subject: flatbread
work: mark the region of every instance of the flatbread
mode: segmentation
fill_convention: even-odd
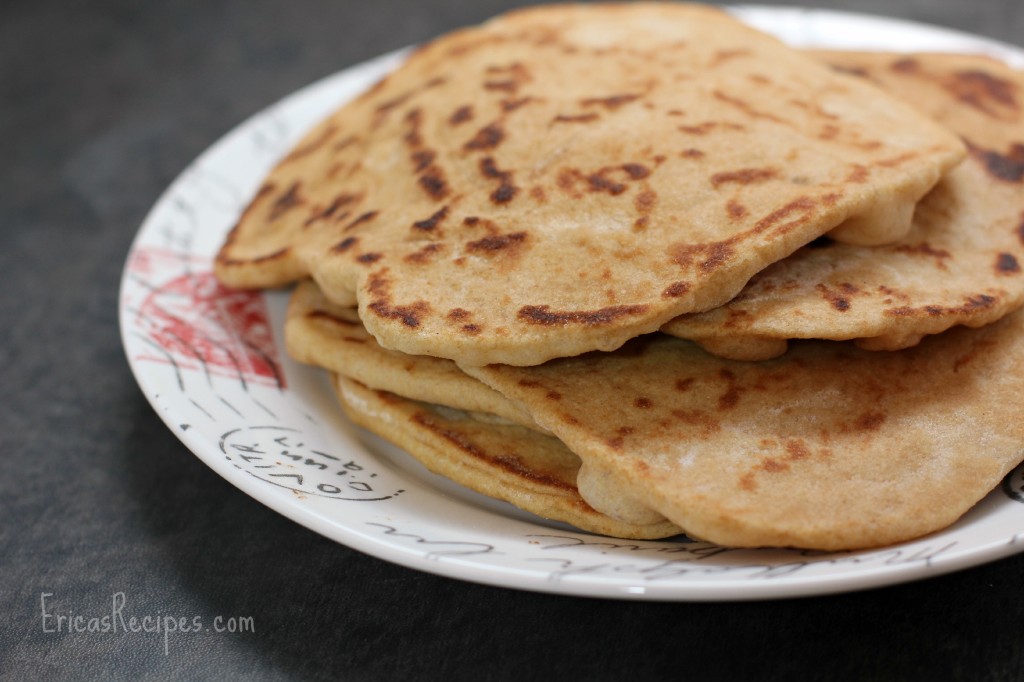
[[[914,204],[966,153],[958,137],[861,79],[837,73],[715,9],[695,5],[633,3],[620,5],[557,5],[514,12],[478,27],[455,32],[422,47],[392,75],[320,124],[273,170],[218,254],[215,273],[229,286],[272,287],[311,275],[336,305],[357,305],[366,327],[384,346],[404,352],[450,358],[471,366],[499,362],[524,366],[592,350],[612,350],[636,335],[654,331],[679,314],[713,308],[732,298],[753,274],[835,227],[837,239],[874,243],[890,241],[907,232]]]
[[[1024,399],[1024,311],[979,329],[956,328],[897,353],[869,352],[844,342],[800,341],[782,358],[758,363],[729,361],[709,355],[690,342],[658,334],[638,338],[614,353],[594,353],[527,368],[496,366],[464,369],[524,408],[590,466],[636,500],[642,500],[692,536],[727,546],[788,546],[827,550],[853,549],[885,545],[913,538],[948,526],[997,485],[1024,457],[1024,422],[1017,414]],[[598,509],[600,500],[587,498]]]
[[[390,393],[372,390],[353,380],[333,374],[335,386],[344,409],[352,421],[388,439],[414,456],[430,470],[478,492],[507,502],[545,518],[568,523],[585,531],[618,537],[641,539],[665,538],[680,534],[680,529],[662,518],[652,523],[644,524],[623,522],[596,511],[581,498],[575,485],[580,460],[557,439],[520,426],[480,422],[461,412],[404,399]]]
[[[911,55],[822,53],[820,57],[844,70],[864,76],[900,96],[965,138],[971,151],[969,158],[948,174],[918,206],[910,233],[892,245],[869,248],[827,241],[814,243],[755,275],[737,297],[715,310],[681,316],[662,327],[666,333],[695,340],[711,352],[734,359],[762,360],[785,352],[787,338],[855,339],[863,349],[894,350],[917,344],[924,335],[939,333],[955,325],[985,325],[1024,305],[1024,74],[986,57],[966,55]]]
[[[286,346],[290,356],[300,362],[321,367],[332,373],[354,381],[370,390],[393,394],[376,412],[387,409],[386,405],[403,404],[403,400],[431,404],[433,410],[453,410],[478,422],[503,426],[518,425],[549,436],[549,432],[534,421],[530,414],[491,388],[461,371],[453,361],[429,356],[413,356],[382,348],[364,328],[354,308],[344,308],[330,304],[312,281],[304,281],[296,287],[290,300],[285,327]],[[598,501],[601,512],[628,523],[649,526],[665,520],[663,516],[621,490],[609,476],[592,463],[582,470],[577,460],[575,467],[581,471],[572,481],[584,500]],[[389,438],[382,419],[372,421],[383,437]],[[457,453],[449,452],[448,458],[458,457]]]
[[[320,367],[352,379],[372,389],[388,392],[419,402],[432,403],[472,413],[493,415],[537,430],[541,430],[528,413],[514,405],[497,392],[462,372],[453,361],[429,356],[413,356],[382,348],[364,327],[355,308],[334,305],[325,298],[314,282],[306,280],[298,284],[291,295],[285,323],[285,344],[289,355],[300,362]]]
[[[462,372],[453,361],[425,356],[409,356],[380,347],[362,325],[354,309],[335,306],[324,298],[314,283],[306,281],[295,288],[289,305],[285,329],[287,351],[296,360],[328,369],[343,405],[352,420],[404,448],[430,469],[476,491],[501,499],[543,517],[566,522],[588,531],[628,538],[668,537],[682,532],[664,517],[611,490],[603,494],[605,509],[614,511],[612,516],[592,509],[578,489],[580,460],[517,406],[492,389]]]

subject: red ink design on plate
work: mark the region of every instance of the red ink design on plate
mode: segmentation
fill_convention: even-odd
[[[129,272],[143,282],[148,291],[136,308],[134,321],[144,335],[167,355],[156,353],[142,355],[137,359],[167,363],[173,361],[179,369],[201,371],[214,375],[239,379],[244,384],[250,382],[285,387],[263,292],[231,289],[220,284],[211,271],[192,271],[193,260],[188,256],[153,248],[137,249],[129,265]],[[208,263],[197,259],[195,264],[201,266]]]

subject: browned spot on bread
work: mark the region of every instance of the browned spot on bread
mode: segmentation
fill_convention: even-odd
[[[420,186],[433,198],[439,201],[448,197],[450,193],[450,189],[442,172],[437,166],[430,166],[418,180]]]
[[[531,188],[530,193],[531,197],[540,203],[546,202],[546,195],[545,191],[543,187],[539,185],[536,185]]]
[[[461,331],[468,335],[473,336],[477,335],[482,332],[483,327],[481,325],[473,323],[465,324],[460,327]]]
[[[359,255],[356,259],[357,261],[364,264],[370,264],[374,263],[378,261],[382,258],[382,254],[374,252],[370,252]]]
[[[757,484],[752,472],[748,472],[740,478],[739,486],[743,491],[754,492],[757,488]]]
[[[887,309],[884,314],[897,317],[926,316],[934,317],[946,315],[968,315],[974,312],[992,307],[998,301],[997,297],[984,294],[980,294],[973,296],[967,297],[962,305],[948,307],[932,305],[917,307],[904,306],[896,308]]]
[[[695,426],[700,428],[700,435],[707,436],[719,431],[721,428],[720,422],[713,417],[706,411],[697,409],[689,410],[677,410],[671,412],[672,416],[678,421],[691,426]]]
[[[790,461],[797,461],[807,459],[811,454],[806,442],[798,438],[793,439],[787,439],[784,444],[787,455],[786,459]]]
[[[604,440],[605,444],[612,449],[617,450],[621,450],[623,446],[624,442],[624,438],[621,436],[617,436],[610,438]]]
[[[373,210],[375,211],[369,211],[362,214],[356,218],[350,223],[344,227],[343,231],[347,232],[374,219],[378,215],[379,211]]]
[[[398,320],[407,327],[414,328],[419,327],[423,317],[430,313],[430,304],[422,300],[406,305],[391,306],[385,300],[379,300],[372,303],[367,307],[381,318]]]
[[[742,99],[727,94],[721,91],[717,90],[712,93],[715,98],[738,109],[750,117],[757,119],[769,120],[780,124],[793,125],[788,121],[770,113],[758,110],[754,106]]]
[[[358,237],[350,236],[332,246],[332,252],[339,253],[343,253],[347,251],[358,242]]]
[[[869,76],[869,72],[865,69],[861,67],[833,64],[829,64],[830,68],[837,73],[843,73],[854,76],[865,78]]]
[[[524,465],[514,451],[504,451],[499,454],[491,454],[475,443],[463,433],[446,428],[437,422],[426,412],[418,412],[409,417],[413,422],[434,433],[453,445],[466,454],[490,465],[501,469],[519,478],[539,484],[573,493],[577,492],[575,486],[557,477],[545,473],[535,468]]]
[[[673,261],[683,267],[690,267],[695,261],[701,270],[706,273],[713,271],[725,263],[735,253],[732,245],[725,241],[702,244],[678,244],[671,247],[670,252]]]
[[[990,348],[995,344],[990,338],[985,340],[980,340],[973,345],[968,352],[958,357],[954,362],[953,371],[957,372],[978,357],[978,355],[982,350]]]
[[[750,184],[767,181],[778,177],[778,170],[773,168],[746,168],[734,171],[724,172],[717,173],[711,176],[711,183],[716,188],[724,184],[732,183],[743,184]]]
[[[1015,112],[1019,110],[1017,86],[1013,83],[981,70],[968,70],[951,74],[943,83],[944,87],[960,101],[992,117],[999,117],[1001,108]]]
[[[581,196],[576,184],[581,182],[585,183],[588,190],[592,192],[604,192],[614,196],[624,193],[628,188],[627,182],[642,180],[649,176],[651,172],[649,168],[639,163],[625,163],[618,166],[607,166],[589,174],[585,174],[576,169],[568,168],[561,169],[556,181],[558,187],[575,198]],[[649,194],[639,200],[643,202],[656,200],[656,194]]]
[[[488,90],[515,93],[519,87],[532,79],[529,70],[522,64],[517,61],[507,65],[493,65],[487,67],[486,72],[494,77],[484,81],[484,88]]]
[[[581,114],[560,114],[555,116],[551,121],[553,123],[588,123],[599,119],[601,115],[592,112]]]
[[[995,267],[996,271],[1001,274],[1015,274],[1020,272],[1021,270],[1020,266],[1016,258],[1012,254],[1003,252],[998,255]]]
[[[405,256],[404,260],[411,263],[420,264],[430,262],[433,256],[441,251],[445,248],[444,244],[436,242],[432,242],[425,245],[418,250]]]
[[[915,59],[911,57],[905,57],[895,61],[890,65],[890,69],[895,72],[903,74],[907,74],[914,73],[920,70],[920,63]]]
[[[821,130],[818,131],[818,139],[821,139],[825,141],[836,139],[839,135],[841,131],[840,127],[833,123],[829,123],[821,127]]]
[[[447,217],[449,210],[449,206],[445,206],[437,211],[428,218],[426,219],[414,222],[412,227],[416,230],[428,232],[434,231],[440,223],[442,221]]]
[[[689,148],[680,152],[680,158],[695,159],[703,158],[706,154],[704,152],[698,149],[693,148]]]
[[[849,310],[850,306],[850,302],[848,294],[842,293],[831,288],[823,283],[819,283],[815,288],[827,302],[828,301],[834,309],[840,312],[845,312]]]
[[[367,288],[374,300],[366,307],[381,318],[397,320],[406,326],[414,328],[420,325],[423,317],[431,312],[431,306],[425,301],[421,300],[405,305],[392,305],[390,292],[391,282],[388,276],[388,268],[383,268],[370,274],[367,284]]]
[[[455,322],[460,322],[469,319],[473,313],[462,308],[453,308],[446,314],[446,318]]]
[[[555,390],[550,390],[545,394],[545,398],[549,400],[556,401],[561,400],[563,396],[561,393]]]
[[[678,130],[685,133],[695,135],[704,135],[715,129],[719,124],[716,122],[709,122],[711,121],[693,125],[684,125],[678,126]]]
[[[676,380],[674,385],[676,390],[682,392],[686,392],[691,388],[695,381],[694,377],[687,377],[689,378],[680,379]]]
[[[528,96],[510,100],[502,100],[501,107],[504,112],[511,112],[531,102],[535,101],[533,97]]]
[[[621,167],[624,172],[633,180],[638,180],[646,178],[650,175],[651,171],[644,165],[637,163],[624,163]]]
[[[405,120],[409,128],[404,137],[405,142],[414,149],[422,146],[423,142],[420,130],[422,123],[422,111],[418,108],[413,108],[406,113]]]
[[[1021,220],[1020,224],[1016,227],[1015,231],[1021,243],[1024,244],[1024,211],[1021,214]]]
[[[488,150],[493,149],[499,145],[504,139],[505,133],[499,122],[495,121],[482,128],[476,133],[474,137],[465,143],[464,149],[469,150]]]
[[[373,273],[370,277],[367,285],[370,293],[375,296],[381,298],[385,298],[389,296],[391,283],[387,276],[388,272],[388,268],[382,268],[381,270]]]
[[[921,243],[911,245],[907,244],[900,245],[893,247],[895,251],[912,255],[922,255],[932,257],[936,259],[936,265],[945,270],[945,260],[952,257],[950,253],[944,249],[934,247],[927,242],[919,242]]]
[[[481,254],[492,254],[500,252],[507,252],[517,248],[526,242],[528,236],[526,232],[517,232],[508,234],[496,235],[492,235],[467,243],[466,247],[468,251]]]
[[[860,164],[853,164],[850,172],[846,178],[846,182],[860,184],[866,182],[870,175],[870,170],[866,167]]]
[[[556,180],[556,185],[560,189],[574,198],[579,198],[581,194],[576,187],[576,180],[582,176],[578,170],[568,168],[564,168],[560,170]]]
[[[304,223],[304,227],[308,227],[315,222],[333,217],[338,210],[356,201],[361,200],[362,196],[346,193],[342,193],[334,198],[328,206],[313,213]]]
[[[436,153],[424,147],[420,130],[422,123],[422,113],[420,109],[415,108],[407,112],[405,119],[409,128],[404,138],[411,151],[410,156],[413,163],[414,172],[419,174],[418,181],[419,186],[433,199],[439,201],[447,197],[451,191],[448,185],[443,170],[435,163]]]
[[[789,470],[789,464],[783,461],[781,462],[772,458],[765,458],[760,465],[760,469],[768,473],[776,473]]]
[[[437,154],[433,151],[424,149],[413,152],[410,157],[413,162],[414,170],[415,173],[419,173],[426,169],[432,164]]]
[[[451,126],[456,126],[469,121],[473,118],[474,114],[472,105],[462,105],[455,110],[449,117],[448,121]]]
[[[314,138],[297,147],[285,157],[281,165],[289,163],[313,153],[321,147],[333,137],[338,129],[336,125],[332,124],[327,124]]]
[[[391,112],[409,100],[413,96],[413,92],[409,91],[385,101],[378,105],[375,110],[375,117],[373,123],[373,127],[379,127],[386,119]]]
[[[649,188],[644,188],[638,192],[634,198],[634,205],[637,211],[642,214],[647,214],[652,211],[657,201],[658,196],[656,192]]]
[[[753,315],[749,311],[737,308],[731,308],[728,312],[728,318],[724,324],[724,327],[728,329],[732,329],[748,325]]]
[[[993,150],[984,149],[968,142],[968,148],[974,158],[982,164],[990,175],[999,180],[1015,183],[1024,182],[1024,143],[1014,143],[1005,155]]]
[[[576,324],[581,324],[587,326],[596,326],[610,323],[620,318],[643,314],[649,306],[643,305],[616,305],[588,311],[552,311],[548,304],[538,306],[523,306],[517,313],[518,319],[527,323],[546,326]]]
[[[737,385],[736,375],[727,369],[723,369],[718,372],[720,378],[727,383],[727,389],[719,396],[717,404],[718,410],[722,411],[734,408],[738,403],[742,391]]]
[[[357,142],[359,138],[354,135],[350,135],[335,143],[332,148],[333,151],[336,152],[343,150],[348,147]]]
[[[861,431],[877,431],[886,420],[886,415],[879,411],[869,411],[860,415],[853,424],[854,428]]]
[[[744,205],[734,199],[730,199],[726,205],[726,210],[730,218],[734,220],[742,219],[748,215],[748,211]]]
[[[742,48],[738,48],[736,49],[724,49],[716,50],[712,58],[710,65],[713,68],[719,66],[724,63],[740,57],[747,56],[751,54],[750,50]]]
[[[613,111],[624,105],[639,99],[642,96],[638,94],[621,94],[604,97],[585,98],[579,101],[583,107],[600,106]]]
[[[677,298],[685,295],[691,288],[689,283],[684,281],[676,281],[665,288],[662,292],[661,296],[664,298]]]
[[[288,189],[273,202],[268,217],[268,221],[274,221],[293,208],[305,202],[300,195],[299,189],[301,184],[298,180],[290,185]]]
[[[809,219],[809,213],[816,207],[816,200],[806,196],[801,196],[762,218],[755,225],[753,231],[759,233],[774,227],[776,233],[783,233]],[[805,214],[804,215],[787,223],[777,224],[796,212]]]
[[[512,183],[512,172],[500,170],[497,166],[493,158],[488,156],[480,160],[479,165],[480,172],[486,177],[492,179],[497,179],[499,182],[499,186],[490,196],[492,202],[499,204],[507,203],[513,199],[518,192],[518,188]]]
[[[639,409],[649,409],[653,407],[653,403],[650,398],[641,396],[636,398],[633,402],[634,406]]]
[[[586,177],[591,191],[602,192],[606,192],[612,195],[617,195],[626,191],[627,187],[625,183],[615,181],[608,178],[603,171],[598,173],[592,174]]]

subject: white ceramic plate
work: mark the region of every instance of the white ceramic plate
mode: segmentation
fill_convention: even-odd
[[[403,53],[394,53],[346,70],[302,90],[247,120],[191,164],[157,202],[138,233],[124,270],[120,300],[121,331],[126,354],[141,388],[163,420],[203,462],[253,498],[316,532],[381,559],[446,576],[518,589],[615,598],[671,600],[722,600],[790,597],[860,589],[927,577],[997,559],[1024,550],[1024,470],[1018,470],[953,527],[920,540],[874,551],[829,553],[783,550],[733,550],[687,541],[623,541],[592,536],[536,517],[433,476],[406,454],[351,425],[344,419],[322,372],[292,363],[283,353],[280,337],[287,295],[229,291],[219,286],[211,274],[211,257],[268,170],[312,124],[402,61]],[[737,16],[798,46],[911,51],[983,51],[1024,67],[1023,51],[967,35],[893,20],[814,10],[736,7]]]

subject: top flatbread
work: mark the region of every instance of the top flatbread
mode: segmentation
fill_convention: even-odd
[[[830,242],[814,243],[755,275],[737,297],[715,310],[681,316],[664,326],[664,332],[698,341],[706,349],[727,358],[757,360],[783,353],[790,338],[856,339],[861,348],[893,350],[914,345],[925,335],[937,333],[957,324],[976,326],[990,323],[1024,304],[1024,74],[989,58],[966,55],[906,55],[822,53],[823,59],[845,70],[862,75],[904,98],[966,139],[970,157],[946,175],[936,188],[919,203],[910,233],[896,243],[876,248]]]
[[[515,12],[481,26],[447,35],[421,48],[391,76],[317,126],[272,172],[217,256],[216,273],[228,286],[275,286],[309,275],[337,305],[357,304],[366,327],[385,347],[478,365],[496,362],[525,365],[596,349],[609,350],[686,312],[710,309],[732,298],[753,274],[842,223],[838,237],[873,243],[895,239],[906,231],[914,204],[965,153],[958,138],[863,80],[840,74],[713,9],[692,5],[635,3],[620,5],[560,5]]]

